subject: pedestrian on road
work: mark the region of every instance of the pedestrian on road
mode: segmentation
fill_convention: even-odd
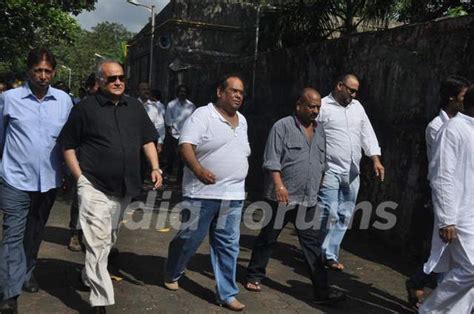
[[[165,266],[164,283],[165,287],[171,290],[178,290],[178,281],[184,273],[187,264],[202,242],[208,232],[210,238],[211,258],[216,284],[217,303],[235,311],[241,311],[246,307],[235,298],[239,291],[236,282],[237,259],[239,252],[240,222],[245,196],[244,184],[248,169],[248,158],[250,151],[247,134],[247,123],[245,117],[237,111],[241,107],[244,96],[244,85],[242,79],[235,75],[227,75],[219,83],[217,89],[217,101],[197,109],[185,123],[179,141],[181,154],[186,166],[182,185],[185,208],[182,212],[182,223],[179,231],[169,245],[168,258]]]
[[[196,108],[194,104],[189,100],[187,98],[189,94],[189,88],[183,84],[177,87],[176,92],[176,98],[167,104],[165,116],[165,121],[167,133],[164,146],[166,162],[166,167],[164,169],[168,177],[172,175],[173,168],[176,163],[177,169],[177,175],[176,177],[178,182],[182,182],[183,170],[183,162],[180,155],[178,146],[180,136],[185,122],[194,111]]]
[[[0,181],[0,209],[3,213],[3,233],[0,248],[0,311],[15,311],[17,307],[17,299],[22,289],[32,293],[37,292],[39,288],[33,273],[36,265],[39,250],[48,218],[56,196],[57,188],[62,185],[62,156],[60,148],[55,142],[66,120],[72,107],[71,97],[63,91],[49,86],[55,74],[56,61],[54,55],[44,47],[30,50],[27,60],[27,72],[28,80],[24,85],[3,93],[0,102],[0,154],[1,158]]]
[[[469,85],[469,81],[461,76],[453,75],[446,78],[441,84],[440,90],[441,108],[439,113],[428,125],[425,131],[426,147],[427,152],[428,164],[431,163],[433,147],[437,135],[441,127],[448,121],[455,116],[458,112],[463,110],[463,99]],[[418,309],[424,298],[424,288],[427,287],[431,289],[435,289],[439,278],[439,274],[432,272],[425,273],[423,269],[421,269],[409,278],[406,282],[407,293],[409,302],[414,309]],[[433,237],[438,237],[437,232],[433,232]],[[437,225],[435,221],[435,230]]]
[[[425,265],[425,272],[429,273],[433,271],[445,273],[442,281],[433,292],[423,303],[419,309],[419,313],[472,313],[474,308],[474,194],[471,190],[474,185],[474,87],[470,87],[467,91],[464,98],[464,113],[459,113],[445,124],[440,130],[433,148],[434,153],[430,166],[430,178],[436,226],[432,242],[430,259]]]
[[[321,235],[323,239],[322,245],[326,266],[330,269],[336,271],[343,271],[344,265],[339,260],[340,245],[350,222],[354,210],[360,183],[359,174],[360,161],[362,156],[362,151],[372,159],[374,172],[379,179],[383,182],[385,170],[380,160],[381,151],[374,131],[367,115],[361,103],[354,98],[359,90],[359,80],[354,74],[345,74],[338,79],[330,95],[323,98],[320,113],[316,121],[322,125],[326,136],[328,169],[325,173],[319,195],[319,203],[322,208]]]
[[[61,132],[59,140],[63,146],[65,161],[77,183],[80,225],[82,229],[86,248],[85,267],[82,272],[84,283],[91,287],[90,302],[95,312],[101,313],[105,312],[105,307],[115,303],[112,282],[106,266],[109,253],[117,238],[119,226],[125,209],[130,202],[132,196],[139,194],[141,190],[140,155],[142,149],[151,166],[150,176],[155,189],[161,185],[161,177],[155,144],[158,135],[143,107],[136,99],[124,95],[125,85],[125,78],[122,66],[118,62],[111,60],[102,60],[98,66],[96,76],[100,88],[97,93],[86,98],[74,107],[66,124]],[[80,150],[80,154],[76,156],[76,150]]]
[[[247,272],[246,290],[257,292],[261,291],[260,281],[265,277],[265,271],[273,248],[282,230],[289,221],[294,224],[303,253],[309,276],[312,280],[314,293],[314,301],[318,303],[336,302],[342,299],[343,295],[341,291],[328,288],[327,271],[322,262],[321,243],[319,243],[319,215],[317,211],[317,196],[322,178],[326,165],[325,153],[326,149],[325,138],[322,127],[315,122],[321,106],[321,96],[314,88],[308,87],[303,89],[295,105],[295,113],[276,122],[272,128],[268,137],[265,149],[263,167],[265,175],[264,195],[270,205],[270,212],[264,212],[265,216],[270,215],[269,223],[261,230],[255,242]]]

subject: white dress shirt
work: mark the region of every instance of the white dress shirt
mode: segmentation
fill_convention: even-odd
[[[146,111],[151,120],[155,127],[159,135],[158,142],[159,144],[163,144],[166,132],[165,125],[165,106],[159,101],[155,102],[149,99],[144,103],[141,98],[137,99],[143,104]]]
[[[425,264],[424,271],[429,274],[431,271],[442,272],[449,270],[449,254],[444,252],[450,248],[449,244],[443,243],[438,234],[437,229],[451,225],[455,225],[458,239],[468,257],[471,265],[474,265],[474,194],[473,190],[474,184],[474,118],[458,113],[455,117],[446,122],[439,132],[433,148],[433,156],[430,166],[432,194],[436,228],[433,233],[431,253],[429,261]]]
[[[165,120],[166,126],[171,127],[171,135],[176,139],[180,138],[181,131],[187,118],[193,113],[196,108],[194,104],[190,101],[186,99],[182,104],[179,99],[180,98],[176,98],[168,103],[166,110],[165,116]]]
[[[425,131],[425,135],[427,154],[428,162],[431,162],[432,152],[432,148],[439,130],[450,118],[444,110],[440,110],[439,114],[428,124]]]
[[[362,155],[362,148],[367,156],[381,155],[381,150],[376,135],[365,111],[359,101],[353,99],[350,104],[345,107],[340,105],[331,94],[322,99],[322,103],[317,122],[322,124],[324,130],[326,135],[327,163],[330,171],[341,174],[352,172],[359,173],[360,162]]]
[[[247,132],[247,123],[244,116],[237,112],[239,121],[237,127],[233,128],[227,120],[218,112],[213,104],[209,102],[207,106],[198,108],[185,123],[180,139],[178,144],[189,143],[196,146],[195,153],[200,164],[216,176],[216,183],[207,185],[202,183],[188,167],[184,167],[183,188],[183,196],[194,198],[229,200],[245,200],[245,180],[248,170],[248,157],[250,153]]]

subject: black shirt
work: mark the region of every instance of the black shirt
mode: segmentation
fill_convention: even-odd
[[[157,140],[158,134],[142,105],[138,100],[124,95],[116,106],[106,96],[100,93],[87,97],[71,109],[70,115],[59,136],[59,141],[65,149],[81,149],[78,158],[83,175],[92,183],[95,188],[108,195],[123,197],[127,195],[133,196],[139,194],[141,189],[140,166],[140,155],[143,145]]]

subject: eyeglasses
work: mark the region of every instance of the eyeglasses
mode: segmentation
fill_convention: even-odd
[[[112,76],[109,76],[104,79],[108,82],[106,83],[115,83],[117,79],[121,82],[124,82],[125,80],[125,75],[116,75]]]
[[[358,93],[358,89],[354,89],[345,84],[346,83],[341,82],[342,85],[346,87],[349,91],[351,95],[354,94]]]

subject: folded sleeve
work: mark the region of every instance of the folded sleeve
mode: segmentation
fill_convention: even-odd
[[[281,158],[283,146],[284,130],[281,124],[276,123],[270,131],[266,144],[264,154],[264,161],[262,166],[264,170],[275,171],[281,171]]]

